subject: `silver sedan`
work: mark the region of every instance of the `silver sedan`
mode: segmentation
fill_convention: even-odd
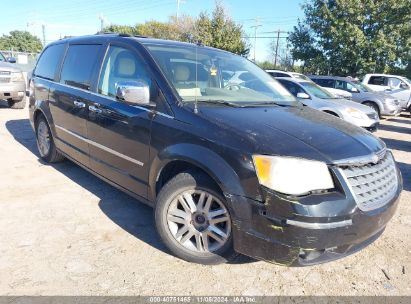
[[[310,81],[288,78],[276,78],[281,84],[304,104],[310,107],[338,117],[348,122],[371,131],[375,131],[377,129],[379,122],[379,116],[376,111],[369,107],[358,103],[337,97],[316,84]]]

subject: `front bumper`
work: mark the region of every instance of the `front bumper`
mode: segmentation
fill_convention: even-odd
[[[401,187],[399,186],[395,196],[381,208],[366,212],[360,210],[351,195],[346,195],[339,191],[322,194],[317,194],[297,199],[291,199],[267,189],[263,190],[263,198],[262,202],[257,201],[238,196],[228,196],[233,206],[238,206],[242,210],[235,213],[233,224],[234,248],[238,252],[257,259],[288,266],[306,266],[330,261],[344,257],[365,247],[374,241],[382,234],[387,224],[394,214],[398,205]],[[398,173],[400,181],[399,185],[402,185],[400,174]]]
[[[397,105],[389,104],[388,105],[384,105],[384,109],[381,111],[381,115],[388,116],[397,116],[401,114],[402,110],[402,108],[400,104]]]
[[[26,89],[25,82],[17,82],[13,83],[12,82],[8,83],[1,83],[0,86],[0,101],[1,99],[5,99],[7,100],[11,99],[14,101],[21,101],[25,96],[25,91]]]
[[[375,122],[375,123],[368,127],[364,127],[367,131],[372,132],[376,132],[378,130],[379,122]]]

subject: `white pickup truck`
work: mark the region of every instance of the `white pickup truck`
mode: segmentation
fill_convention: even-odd
[[[411,80],[405,77],[396,75],[380,74],[366,74],[362,82],[370,87],[376,91],[383,91],[398,98],[403,109],[411,112]]]

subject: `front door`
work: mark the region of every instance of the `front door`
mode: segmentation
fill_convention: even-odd
[[[149,86],[153,102],[156,102],[154,93],[157,87],[146,64],[135,50],[122,45],[109,45],[102,66],[97,91],[92,100],[88,105],[89,116],[87,125],[90,148],[90,163],[93,170],[113,182],[146,199],[147,195],[151,125],[154,113],[148,108],[127,104],[116,98],[116,84],[123,81],[138,80],[146,82]]]

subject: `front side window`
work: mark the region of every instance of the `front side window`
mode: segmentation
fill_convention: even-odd
[[[3,54],[1,52],[0,54],[0,61],[6,61],[6,60]]]
[[[388,86],[391,87],[395,88],[399,86],[401,82],[401,80],[397,78],[393,77],[389,77],[388,80]]]
[[[336,97],[327,91],[316,84],[312,82],[302,82],[300,83],[304,88],[304,89],[308,91],[310,95],[313,95],[318,98],[323,99],[335,99],[339,97]]]
[[[108,51],[103,64],[98,87],[98,93],[115,98],[117,85],[119,82],[132,81],[140,81],[146,84],[150,87],[150,96],[154,96],[153,90],[155,87],[152,83],[151,78],[149,75],[147,66],[133,51],[117,46],[111,46]]]
[[[101,45],[70,45],[65,58],[61,74],[61,78],[60,82],[64,84],[80,88],[86,90],[90,90],[91,88],[92,78],[97,66],[98,60],[97,60]]]
[[[43,78],[51,80],[55,80],[56,72],[59,66],[65,50],[65,44],[58,44],[56,45],[52,45],[46,48],[40,57],[34,72],[34,75]]]
[[[292,82],[287,80],[279,79],[279,81],[293,96],[297,96],[298,93],[305,93],[305,92],[301,87],[296,84]]]
[[[144,44],[150,51],[169,82],[173,86],[183,102],[190,103],[196,101],[219,101],[228,102],[244,106],[261,103],[278,103],[290,105],[295,105],[299,103],[295,98],[267,73],[245,58],[223,51],[197,46],[161,45],[148,42]]]

